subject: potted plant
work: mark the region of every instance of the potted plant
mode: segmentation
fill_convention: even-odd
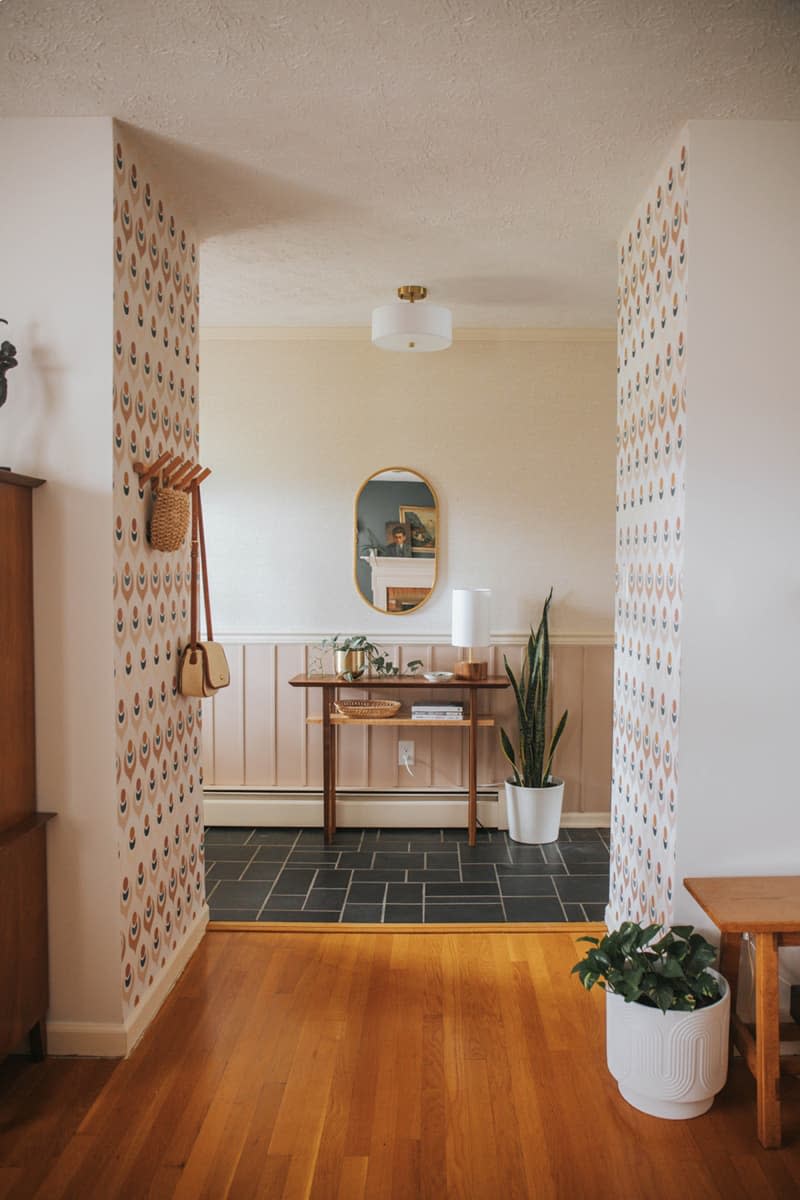
[[[352,681],[361,677],[368,668],[377,676],[394,676],[400,674],[400,669],[392,663],[386,652],[370,641],[365,635],[347,636],[337,634],[330,638],[323,640],[319,648],[322,652],[329,650],[333,651],[334,673],[345,680]],[[414,675],[423,665],[422,661],[414,659],[407,664],[407,672]]]
[[[545,728],[550,676],[550,652],[548,614],[553,592],[552,588],[544,604],[541,620],[535,634],[531,628],[520,678],[516,678],[506,658],[504,658],[505,671],[512,685],[517,708],[519,755],[519,763],[511,740],[505,729],[500,730],[502,748],[513,769],[513,778],[505,781],[509,835],[515,841],[530,844],[554,842],[558,837],[564,789],[563,780],[553,778],[551,774],[554,754],[567,722],[568,712],[563,713],[548,746],[546,747]]]
[[[730,993],[726,980],[710,966],[716,956],[715,948],[689,926],[642,925],[627,921],[601,939],[585,937],[580,940],[592,943],[584,958],[573,967],[587,990],[597,984],[606,991],[607,1065],[625,1101],[642,1112],[669,1119],[686,1119],[706,1113],[727,1078],[729,1043]]]

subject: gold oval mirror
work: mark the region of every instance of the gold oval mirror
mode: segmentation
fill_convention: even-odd
[[[439,515],[436,494],[431,484],[424,476],[409,468],[395,467],[377,472],[368,478],[357,493],[355,504],[355,579],[358,590],[363,599],[378,611],[395,615],[416,611],[431,595],[436,583],[439,536]]]

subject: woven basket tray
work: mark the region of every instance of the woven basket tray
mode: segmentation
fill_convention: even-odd
[[[387,718],[394,716],[399,710],[402,704],[398,701],[386,700],[352,699],[354,700],[335,700],[334,706],[338,713],[346,717],[357,719],[364,719]]]

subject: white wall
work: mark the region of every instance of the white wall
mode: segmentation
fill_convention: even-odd
[[[12,119],[0,121],[0,158],[5,165],[0,222],[0,314],[11,323],[0,335],[16,344],[20,365],[9,373],[9,399],[0,413],[0,464],[48,480],[34,495],[36,688],[38,807],[59,814],[48,828],[51,995],[50,1020],[119,1021],[121,1012],[118,976],[119,928],[115,812],[113,685],[112,530],[112,148],[110,119]]]
[[[447,352],[417,356],[386,353],[371,347],[366,329],[358,341],[332,330],[304,338],[258,331],[201,332],[204,460],[215,470],[206,487],[206,522],[216,630],[230,634],[361,631],[410,642],[421,633],[449,634],[452,586],[487,586],[493,590],[491,627],[494,633],[524,631],[554,584],[553,630],[576,635],[609,635],[613,623],[615,348],[612,336],[552,331],[480,341],[458,340]],[[393,465],[411,466],[429,478],[440,497],[442,528],[439,580],[434,596],[418,613],[392,617],[374,612],[358,595],[353,580],[353,503],[358,488],[372,472]]]
[[[798,403],[797,344],[800,249],[797,214],[800,191],[800,123],[694,122],[690,123],[692,256],[688,342],[689,374],[686,554],[677,876],[737,874],[796,874],[800,868],[800,806],[797,783],[797,681],[800,674],[800,407]],[[676,890],[676,916],[696,920],[697,909],[679,886]]]

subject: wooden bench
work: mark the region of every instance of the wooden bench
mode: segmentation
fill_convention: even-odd
[[[780,1024],[779,999],[778,952],[781,947],[800,946],[800,876],[777,876],[773,877],[729,877],[684,879],[684,886],[721,932],[720,969],[731,987],[731,1038],[757,1082],[757,1135],[765,1149],[781,1146],[780,1080],[782,1075],[800,1075],[800,1055],[780,1056],[780,1042],[800,1040],[800,1024]],[[736,999],[742,936],[745,932],[752,936],[755,946],[755,1023],[749,1025],[736,1015]]]

